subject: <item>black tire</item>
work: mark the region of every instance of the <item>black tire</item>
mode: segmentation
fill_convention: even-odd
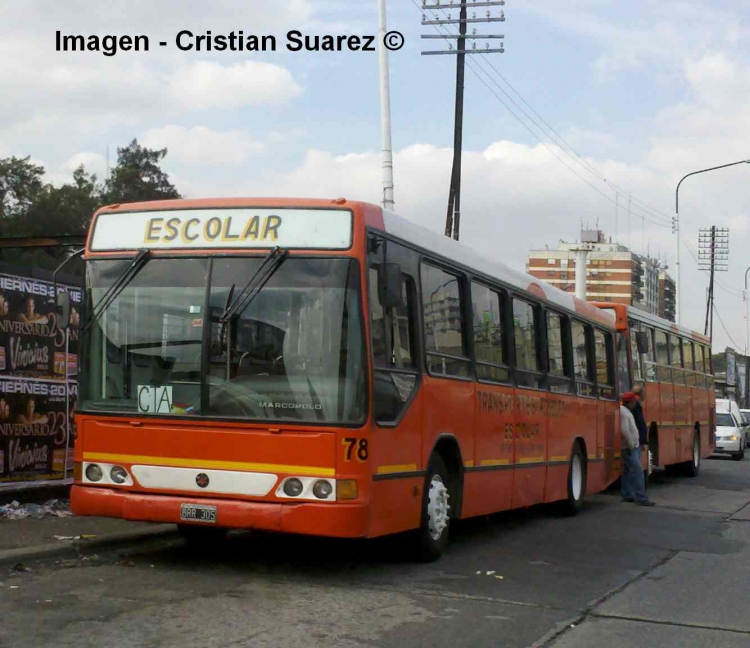
[[[421,521],[419,529],[414,532],[414,540],[415,558],[421,562],[431,562],[437,560],[443,553],[448,544],[450,516],[450,504],[451,498],[449,474],[445,462],[439,454],[433,452],[429,461],[423,491]],[[448,509],[446,513],[446,518],[441,517],[434,522],[440,525],[445,525],[437,536],[437,530],[432,528],[433,523],[430,518],[430,511],[435,509],[435,506],[431,506],[431,497],[437,497],[440,503],[444,494],[447,498]],[[442,484],[447,492],[439,492],[443,490],[438,484]],[[440,504],[436,505],[440,508]]]
[[[221,543],[227,535],[228,530],[223,528],[199,526],[197,525],[178,525],[178,531],[189,547],[194,548],[205,548],[214,546]]]
[[[692,456],[691,460],[682,464],[682,473],[688,477],[695,477],[699,475],[701,464],[701,449],[699,432],[695,428],[693,437]]]
[[[743,447],[739,452],[735,453],[732,455],[732,459],[736,461],[740,461],[744,459],[745,451]]]
[[[569,465],[567,484],[567,498],[563,503],[562,509],[565,514],[570,516],[574,516],[578,514],[582,508],[586,492],[586,485],[587,469],[586,458],[580,445],[577,441],[574,445]],[[577,477],[573,474],[579,471]],[[578,469],[575,468],[577,462]]]

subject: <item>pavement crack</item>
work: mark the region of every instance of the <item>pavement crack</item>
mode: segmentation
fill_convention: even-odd
[[[550,646],[559,638],[584,621],[590,616],[604,616],[593,613],[594,609],[618,594],[622,592],[631,585],[646,577],[678,555],[679,551],[669,550],[664,557],[647,570],[639,572],[622,584],[610,590],[600,597],[588,603],[579,616],[564,622],[556,629],[546,635],[531,646],[531,648],[544,648]]]
[[[603,614],[595,612],[590,612],[589,616],[603,619],[607,619],[627,621],[635,623],[648,623],[658,625],[691,629],[702,629],[715,631],[728,632],[741,635],[750,636],[750,631],[730,628],[721,626],[709,625],[694,623],[657,620],[644,617],[634,616],[626,616],[607,614]]]

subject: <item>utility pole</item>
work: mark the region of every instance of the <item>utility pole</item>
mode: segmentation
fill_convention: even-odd
[[[712,339],[713,325],[714,278],[715,272],[728,271],[729,245],[729,228],[719,228],[712,226],[708,228],[699,228],[699,269],[710,272],[704,335]]]
[[[470,35],[466,33],[468,24],[499,22],[505,22],[504,10],[493,18],[490,7],[505,6],[505,0],[478,1],[458,0],[434,0],[430,3],[423,0],[422,5],[423,11],[422,26],[434,26],[439,30],[442,25],[458,25],[459,29],[458,33],[445,33],[422,35],[421,39],[457,39],[456,47],[449,43],[449,50],[423,51],[422,55],[457,55],[455,112],[454,123],[454,152],[445,229],[445,235],[458,241],[460,229],[463,117],[465,74],[465,54],[504,53],[502,41],[498,48],[491,48],[489,41],[484,49],[477,48],[476,43],[477,39],[503,39],[504,35],[494,34],[477,34],[475,27]],[[476,8],[486,8],[484,17],[477,17]],[[455,20],[448,11],[453,11],[459,8],[459,17]],[[466,48],[466,40],[473,40],[471,49]],[[472,8],[472,16],[468,16],[468,6]],[[431,18],[427,16],[427,11],[434,12]]]
[[[382,159],[383,208],[392,211],[394,207],[393,161],[392,156],[391,127],[390,91],[388,50],[385,46],[386,24],[386,0],[378,0],[379,10],[379,57],[380,79],[381,121]]]

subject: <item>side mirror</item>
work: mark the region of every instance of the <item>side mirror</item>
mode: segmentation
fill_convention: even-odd
[[[403,297],[402,286],[403,282],[402,273],[399,265],[394,263],[386,263],[380,265],[378,275],[378,295],[382,306],[387,309],[392,308],[397,308],[403,306]]]
[[[56,310],[58,317],[58,327],[63,330],[68,328],[70,324],[71,308],[71,303],[70,294],[67,292],[58,292],[56,299]]]
[[[643,331],[636,331],[636,343],[637,349],[640,354],[648,354],[649,348],[648,333]]]

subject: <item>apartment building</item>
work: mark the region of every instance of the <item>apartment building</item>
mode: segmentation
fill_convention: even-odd
[[[588,300],[628,304],[654,314],[660,313],[660,272],[669,277],[657,260],[634,253],[626,247],[607,239],[601,230],[582,230],[580,242],[560,242],[556,250],[532,250],[528,255],[527,270],[530,274],[567,292],[575,293],[575,282],[576,250],[588,249],[586,280],[586,296]],[[675,285],[672,280],[672,292]]]

